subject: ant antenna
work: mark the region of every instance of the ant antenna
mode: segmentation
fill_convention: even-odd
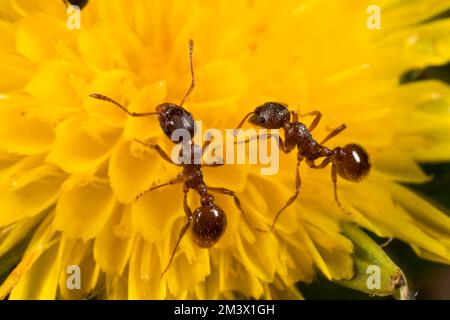
[[[234,130],[233,135],[236,136],[238,132],[238,130],[242,127],[245,122],[251,115],[255,113],[253,110],[252,112],[248,113],[242,120],[239,124],[237,128]]]
[[[94,93],[89,95],[92,98],[106,101],[115,105],[121,109],[129,115],[135,117],[143,117],[153,115],[159,115],[162,113],[158,112],[136,113],[130,111],[119,103],[111,98],[108,97],[101,94]]]
[[[191,80],[192,78],[191,84],[188,90],[185,95],[180,104],[180,107],[182,107],[187,98],[191,93],[195,86],[194,68],[193,65],[193,53],[194,43],[192,39],[190,39],[189,42],[189,56],[190,64]]]
[[[169,269],[173,261],[175,254],[180,243],[182,239],[182,237],[179,237],[175,246],[172,251],[170,259],[165,268],[162,272],[160,276],[160,279],[162,279]]]

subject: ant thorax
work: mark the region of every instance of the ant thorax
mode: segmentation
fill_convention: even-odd
[[[197,189],[200,185],[204,185],[203,179],[201,160],[202,148],[198,145],[190,141],[183,145],[183,146],[180,150],[179,156],[183,165],[183,175],[187,188],[198,190]]]
[[[314,160],[320,157],[322,152],[322,147],[312,136],[310,132],[304,124],[300,122],[293,122],[288,124],[284,126],[285,132],[285,147],[287,151],[291,151],[297,147],[298,147],[299,153],[302,157]]]

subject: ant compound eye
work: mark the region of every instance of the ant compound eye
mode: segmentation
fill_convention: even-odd
[[[192,231],[194,240],[198,246],[205,248],[211,247],[218,242],[224,233],[227,225],[227,220],[225,212],[217,206],[213,205],[209,206],[200,207],[195,210],[193,214],[194,218]]]
[[[367,152],[363,148],[363,147],[357,144],[348,144],[342,149],[342,153],[343,157],[336,162],[337,170],[338,174],[343,178],[350,181],[357,182],[369,174],[370,168],[369,156]]]
[[[263,116],[260,115],[256,113],[249,119],[249,122],[257,126],[264,126],[265,121],[266,123],[266,118]]]
[[[266,120],[263,116],[255,115],[254,120],[257,123],[262,124],[266,122]]]

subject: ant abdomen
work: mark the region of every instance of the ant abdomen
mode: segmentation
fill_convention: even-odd
[[[348,144],[342,148],[338,147],[333,150],[333,159],[336,166],[336,170],[340,177],[353,182],[357,182],[364,178],[364,177],[368,175],[371,166],[369,160],[369,156],[367,152],[363,148],[363,147],[357,144]]]
[[[203,206],[196,209],[193,214],[193,225],[192,232],[194,240],[199,247],[205,248],[209,248],[217,243],[224,233],[227,225],[227,218],[225,212],[220,208],[213,204],[209,206]]]

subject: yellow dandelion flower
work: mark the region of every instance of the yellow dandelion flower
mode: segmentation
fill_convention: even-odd
[[[380,0],[374,8],[369,1],[320,0],[288,1],[161,1],[91,0],[81,11],[66,8],[63,1],[9,0],[0,3],[0,279],[0,296],[15,299],[78,299],[94,295],[104,299],[225,298],[302,298],[294,284],[312,281],[318,274],[349,287],[373,294],[389,295],[405,288],[404,274],[360,228],[369,230],[381,237],[394,237],[409,244],[420,257],[450,264],[450,218],[398,183],[405,182],[422,183],[429,179],[416,162],[450,160],[449,124],[449,87],[435,80],[399,85],[399,77],[407,70],[446,63],[450,56],[449,37],[450,19],[430,19],[450,6],[441,0]],[[329,170],[301,169],[302,187],[299,199],[282,214],[273,233],[260,234],[247,227],[230,197],[217,196],[216,200],[228,216],[227,230],[216,246],[207,250],[197,247],[190,234],[183,239],[166,277],[160,278],[185,219],[182,190],[176,186],[159,189],[136,202],[135,196],[150,186],[168,181],[179,173],[178,168],[163,161],[157,153],[133,143],[134,138],[151,141],[170,151],[173,144],[166,138],[154,117],[133,119],[108,103],[88,98],[94,91],[111,97],[136,112],[152,112],[160,102],[180,102],[190,82],[187,55],[187,39],[194,39],[197,86],[184,106],[207,128],[235,128],[243,116],[265,101],[282,101],[302,113],[319,109],[324,115],[313,136],[322,137],[343,122],[349,128],[327,144],[333,147],[355,142],[366,147],[373,165],[369,177],[359,184],[338,180],[340,202],[352,215],[345,214],[335,203]],[[256,165],[232,165],[203,169],[207,184],[236,190],[250,219],[261,225],[270,224],[274,216],[294,190],[295,154],[281,155],[279,173],[264,177]],[[381,267],[381,287],[365,288],[367,266]],[[77,291],[69,285],[68,276],[76,269],[83,274]],[[380,22],[369,21],[379,8]],[[194,209],[199,197],[191,197],[188,201]]]

